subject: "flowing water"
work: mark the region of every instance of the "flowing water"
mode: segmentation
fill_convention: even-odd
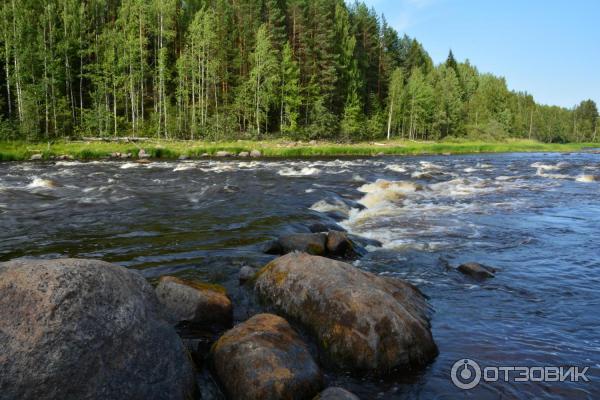
[[[271,258],[261,253],[263,242],[282,234],[307,231],[308,224],[336,221],[352,233],[381,241],[383,245],[355,263],[356,267],[409,280],[427,294],[435,310],[431,329],[441,352],[435,362],[415,376],[397,376],[381,380],[329,373],[329,383],[345,386],[365,399],[436,398],[600,398],[600,154],[508,154],[442,157],[401,157],[271,161],[209,160],[142,164],[114,162],[0,163],[0,261],[21,257],[73,257],[96,258],[137,269],[150,279],[169,273],[225,284],[236,302],[248,301],[235,277],[242,264],[261,266]],[[588,383],[483,383],[468,393],[453,386],[449,372],[455,361],[467,357],[485,366],[590,366]],[[453,267],[472,260],[499,268],[496,278],[479,283],[456,272]],[[245,319],[251,308],[240,306],[235,318]]]

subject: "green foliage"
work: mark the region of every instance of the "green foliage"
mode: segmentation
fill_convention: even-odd
[[[281,131],[285,134],[292,134],[298,132],[298,127],[300,108],[302,101],[300,91],[300,71],[297,63],[294,59],[290,44],[286,42],[283,49],[281,67],[281,123]]]
[[[397,32],[364,3],[339,0],[212,0],[88,0],[3,0],[0,6],[0,140],[44,141],[88,136],[109,137],[132,135],[169,139],[221,140],[285,136],[342,140],[408,138],[412,140],[442,140],[447,137],[525,138],[551,142],[599,141],[597,105],[589,99],[570,109],[536,104],[531,95],[510,91],[503,78],[481,73],[467,61],[461,63],[451,51],[445,63],[436,66],[419,41]]]

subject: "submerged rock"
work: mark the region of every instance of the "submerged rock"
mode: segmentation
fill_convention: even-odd
[[[171,276],[162,276],[155,291],[159,300],[165,307],[169,318],[174,324],[185,324],[200,329],[207,329],[213,331],[223,330],[232,326],[233,316],[233,306],[224,288],[220,286],[187,281]]]
[[[344,389],[337,387],[330,387],[319,394],[312,400],[360,400],[357,396],[350,392]]]
[[[339,225],[335,223],[315,223],[309,226],[309,230],[313,233],[326,233],[330,231],[330,230],[335,231],[345,232],[346,230],[344,228]]]
[[[287,399],[305,399],[314,397],[322,388],[322,376],[319,368],[298,335],[283,318],[270,314],[259,314],[225,333],[214,345],[212,351],[214,369],[225,391],[230,398],[238,400]]]
[[[58,260],[18,260],[0,264],[0,366],[0,397],[6,400],[15,399],[187,399],[193,396],[195,389],[193,369],[182,343],[172,326],[161,318],[160,306],[152,288],[141,275],[136,272],[104,262],[93,260],[62,259]]]
[[[478,280],[484,280],[488,278],[492,278],[495,277],[496,269],[477,263],[467,263],[460,265],[457,269],[458,271],[464,274],[472,277]]]
[[[299,253],[292,253],[274,260],[260,271],[255,283],[255,289],[260,296],[282,312],[309,327],[316,336],[321,346],[335,365],[354,370],[369,370],[377,372],[386,372],[393,368],[408,369],[425,365],[438,355],[438,351],[430,330],[429,308],[425,298],[417,288],[401,280],[386,279],[358,269],[346,263]]]

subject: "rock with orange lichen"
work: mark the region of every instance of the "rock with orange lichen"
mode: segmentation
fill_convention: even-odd
[[[207,284],[199,282],[183,280],[172,276],[162,276],[159,281],[156,291],[158,299],[164,306],[169,319],[176,324],[183,323],[198,328],[203,328],[217,331],[232,327],[233,311],[232,303],[224,288],[218,285]]]
[[[423,366],[435,358],[438,351],[430,330],[430,309],[425,298],[415,286],[400,280],[380,277],[342,262],[300,253],[292,253],[272,261],[257,274],[255,289],[261,297],[282,312],[307,326],[315,335],[321,347],[329,356],[332,362],[341,368],[366,371],[385,372],[395,368],[406,370]]]
[[[137,272],[101,261],[90,260],[63,259],[59,260],[17,260],[0,264],[0,396],[3,400],[20,399],[189,399],[195,394],[195,384],[193,368],[182,342],[171,325],[162,319],[161,308],[151,285]]]
[[[307,348],[298,335],[283,318],[270,314],[259,314],[228,331],[213,345],[212,352],[213,367],[228,397],[237,400],[286,399],[310,399],[319,393],[323,384],[322,375],[319,368],[311,356]]]

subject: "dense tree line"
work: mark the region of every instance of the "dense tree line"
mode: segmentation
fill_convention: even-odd
[[[44,140],[63,137],[129,135],[211,140],[284,136],[294,138],[324,138],[344,140],[380,138],[435,139],[464,136],[488,138],[528,137],[546,141],[596,141],[598,110],[591,99],[571,109],[536,104],[530,94],[510,91],[503,78],[481,73],[468,62],[457,62],[451,52],[444,64],[436,66],[418,41],[398,34],[385,20],[362,3],[347,4],[338,0],[2,0],[0,15],[0,134],[5,138]]]

